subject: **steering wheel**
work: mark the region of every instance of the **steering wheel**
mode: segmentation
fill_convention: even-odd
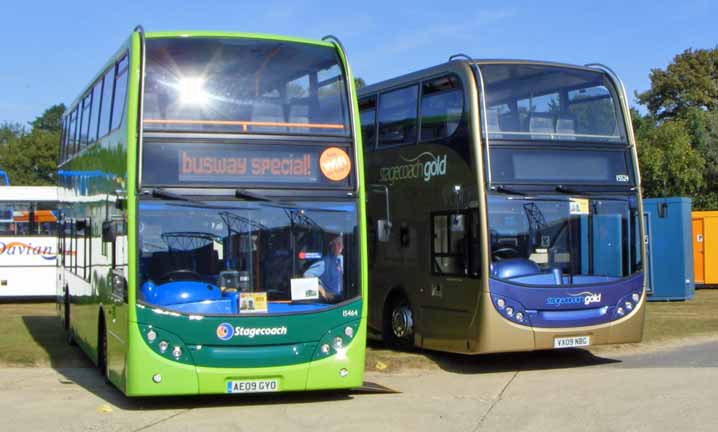
[[[181,280],[192,281],[202,281],[202,276],[198,273],[188,269],[178,269],[165,273],[158,279],[163,282],[161,283]]]
[[[492,251],[492,257],[496,260],[502,260],[506,259],[517,258],[521,256],[520,252],[517,248],[511,247],[503,247]]]

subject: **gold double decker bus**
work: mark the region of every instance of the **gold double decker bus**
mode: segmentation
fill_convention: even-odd
[[[538,61],[478,60],[459,54],[446,63],[365,87],[359,93],[369,206],[370,332],[396,347],[414,346],[461,353],[522,351],[641,341],[643,328],[645,292],[644,227],[637,157],[625,91],[617,75],[602,65],[581,66]]]

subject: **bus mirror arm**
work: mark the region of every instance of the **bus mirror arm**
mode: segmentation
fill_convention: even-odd
[[[390,204],[389,191],[387,185],[375,184],[371,184],[370,187],[371,192],[378,193],[383,193],[385,197],[386,211],[386,219],[379,219],[377,222],[377,237],[380,242],[388,242],[390,239],[392,224],[390,214]]]

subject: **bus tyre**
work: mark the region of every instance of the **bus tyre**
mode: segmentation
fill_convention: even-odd
[[[101,313],[99,328],[98,329],[98,368],[103,377],[107,378],[108,374],[107,357],[107,333],[105,323],[103,317]]]
[[[413,313],[409,301],[402,295],[391,300],[385,309],[383,336],[386,345],[390,348],[402,350],[407,350],[412,348],[414,344],[414,322]]]

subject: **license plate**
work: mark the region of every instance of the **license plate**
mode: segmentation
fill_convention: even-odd
[[[227,393],[251,393],[274,392],[279,390],[279,379],[267,379],[265,380],[240,380],[236,381],[232,380],[227,382]]]
[[[590,336],[577,336],[575,337],[562,337],[554,339],[554,348],[568,348],[575,347],[590,346]]]

